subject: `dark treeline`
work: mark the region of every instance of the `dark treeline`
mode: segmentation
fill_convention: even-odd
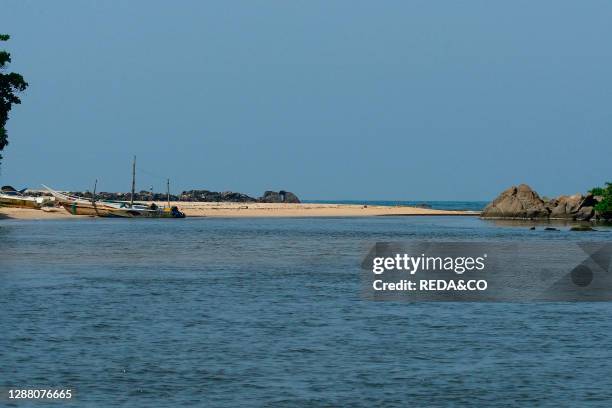
[[[270,191],[266,191],[262,197],[255,198],[242,193],[227,191],[229,192],[217,192],[205,190],[191,190],[187,191],[183,191],[180,195],[170,194],[170,201],[203,202],[242,202],[285,203],[300,203],[299,199],[295,194],[282,190],[278,192]],[[168,198],[167,194],[161,193],[156,193],[144,190],[134,194],[134,201],[164,201]],[[128,201],[131,199],[131,193],[115,192],[116,193],[104,192],[100,192],[96,194],[96,200],[105,200]],[[72,192],[69,194],[91,199],[93,194],[88,191],[84,192]]]

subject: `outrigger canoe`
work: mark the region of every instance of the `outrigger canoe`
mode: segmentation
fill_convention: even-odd
[[[118,201],[101,201],[89,200],[61,193],[43,185],[70,214],[77,215],[83,215],[105,217],[136,218],[185,218],[185,214],[179,210],[177,206],[165,207],[160,207],[153,203],[149,205],[141,204],[134,204]]]

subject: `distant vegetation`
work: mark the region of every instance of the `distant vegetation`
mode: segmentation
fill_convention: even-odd
[[[20,74],[13,72],[5,73],[6,66],[11,62],[10,53],[0,49],[0,152],[8,145],[8,138],[5,126],[8,120],[8,116],[13,104],[20,104],[22,100],[16,95],[20,92],[24,92],[28,85]],[[0,34],[0,41],[9,41],[10,36],[6,34]],[[0,154],[0,160],[3,158]]]
[[[605,187],[596,187],[590,190],[590,193],[596,196],[602,196],[603,198],[595,207],[596,211],[603,215],[612,215],[612,182],[607,182]]]

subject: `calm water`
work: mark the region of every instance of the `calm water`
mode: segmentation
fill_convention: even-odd
[[[370,200],[303,200],[307,203],[346,204],[370,205],[391,206],[427,206],[434,209],[447,210],[460,210],[481,211],[489,203],[485,201],[402,201],[378,200],[379,201]]]
[[[352,219],[242,219],[14,221],[0,222],[0,387],[52,387],[76,389],[76,400],[68,406],[91,407],[125,406],[134,407],[208,406],[212,407],[445,406],[609,406],[612,402],[612,303],[547,303],[516,304],[371,302],[360,299],[359,264],[369,246],[377,241],[392,240],[612,240],[612,231],[592,233],[528,231],[524,226],[500,226],[469,217],[379,217]],[[41,401],[14,406],[46,406]]]

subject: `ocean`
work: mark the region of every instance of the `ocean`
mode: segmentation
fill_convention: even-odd
[[[429,208],[442,210],[471,211],[482,211],[488,203],[487,201],[409,201],[401,200],[397,201],[389,200],[303,200],[304,203],[338,204],[348,204],[380,206],[424,206]]]
[[[488,222],[474,217],[420,217],[322,218],[273,218],[156,220],[80,219],[36,221],[0,220],[0,388],[72,388],[75,398],[70,402],[0,400],[3,406],[154,407],[266,407],[547,406],[610,406],[612,399],[612,303],[419,303],[364,300],[360,294],[360,262],[375,242],[424,240],[439,241],[532,242],[612,241],[612,229],[604,227],[593,233],[562,231],[529,230],[528,224]]]

